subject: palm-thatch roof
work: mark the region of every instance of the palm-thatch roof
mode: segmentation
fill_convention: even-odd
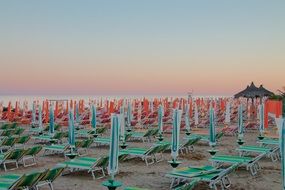
[[[235,98],[243,97],[248,98],[254,98],[268,96],[274,95],[275,94],[270,91],[264,88],[261,84],[259,88],[255,86],[253,82],[248,86],[246,87],[247,88],[243,90],[234,95]]]

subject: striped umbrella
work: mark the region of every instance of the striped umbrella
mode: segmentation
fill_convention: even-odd
[[[239,139],[243,139],[244,135],[243,119],[243,108],[241,103],[238,108],[238,137]]]
[[[36,122],[36,106],[35,102],[33,102],[32,109],[32,124],[35,124]]]
[[[282,190],[285,190],[285,120],[281,118],[275,120],[278,120],[278,122],[276,122],[279,126],[278,125],[280,137],[279,139],[280,143],[281,161],[282,178]]]
[[[68,142],[71,148],[72,151],[75,147],[75,135],[74,118],[73,111],[71,110],[69,111],[68,124],[69,124],[68,127]]]
[[[42,109],[40,105],[39,108],[39,114],[38,112],[39,116],[38,116],[39,130],[42,131],[43,129],[42,116]]]
[[[229,125],[230,121],[230,110],[231,106],[229,100],[226,104],[226,110],[225,123],[228,123]]]
[[[195,125],[198,125],[198,121],[199,123],[198,118],[198,113],[199,115],[198,110],[197,102],[195,102],[194,111],[194,112]]]
[[[185,121],[186,129],[189,133],[190,131],[190,122],[189,109],[189,105],[187,102],[185,110]]]
[[[124,106],[121,106],[120,111],[120,116],[121,114],[120,121],[120,133],[121,139],[124,143],[125,139],[124,137],[125,135],[125,119]]]
[[[118,169],[118,164],[119,146],[119,133],[120,123],[119,116],[116,114],[112,114],[111,119],[111,137],[110,135],[111,140],[109,152],[109,157],[108,174],[110,175],[112,180],[114,180],[114,175],[117,173]]]
[[[54,134],[54,112],[52,104],[50,107],[49,114],[49,134],[52,135]]]
[[[174,109],[173,114],[173,122],[172,135],[171,152],[172,159],[175,161],[178,156],[179,150],[179,141],[180,127],[181,121],[182,111],[177,109]]]
[[[164,133],[163,132],[163,119],[164,113],[163,115],[164,110],[163,112],[163,106],[161,105],[159,105],[158,114],[158,125],[160,134]]]
[[[96,108],[94,104],[92,104],[91,107],[91,126],[94,131],[96,128],[97,121],[96,120]]]
[[[262,105],[259,105],[259,117],[260,121],[259,130],[261,136],[263,136],[264,130],[264,104],[260,104]]]
[[[216,134],[215,123],[214,119],[215,121],[214,110],[212,106],[211,105],[209,112],[210,110],[209,119],[210,123],[209,130],[209,145],[212,147],[216,145]]]
[[[131,102],[128,102],[127,117],[127,123],[128,127],[131,127],[132,113],[132,109]]]

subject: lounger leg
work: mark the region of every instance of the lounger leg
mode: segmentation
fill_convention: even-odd
[[[51,190],[53,190],[53,186],[51,182],[48,183],[50,184],[48,184]]]

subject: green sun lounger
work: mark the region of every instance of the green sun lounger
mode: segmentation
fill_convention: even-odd
[[[267,147],[253,146],[240,146],[240,147],[235,150],[238,150],[240,152],[240,156],[245,156],[251,153],[266,154],[267,157],[270,157],[273,162],[277,161],[279,158],[279,146],[272,148]]]
[[[125,187],[124,190],[147,190],[149,189],[135,187]]]
[[[55,154],[63,154],[65,157],[65,155],[69,148],[70,147],[69,144],[51,144],[53,145],[46,146],[42,149],[44,149],[44,153],[43,155],[45,156]]]
[[[16,123],[7,123],[3,124],[0,128],[2,130],[10,129],[14,129],[19,125]]]
[[[97,145],[109,145],[111,141],[112,140],[108,137],[98,137],[94,139],[94,143]]]
[[[47,170],[46,174],[42,176],[36,185],[36,189],[37,188],[47,185],[49,186],[51,190],[53,190],[53,183],[62,173],[65,168],[63,167],[57,167]]]
[[[203,135],[205,134],[193,134],[195,133],[188,135],[190,136],[184,137],[187,139],[192,138],[199,137],[201,141],[209,142],[209,135],[207,134]],[[216,134],[216,138],[217,142],[219,140],[223,137],[224,133],[223,132],[219,132]]]
[[[27,149],[26,150],[23,156],[22,160],[24,167],[32,166],[37,164],[36,161],[36,155],[39,154],[42,149],[42,146],[35,146]],[[28,163],[27,162],[28,160],[32,160],[32,162]]]
[[[230,173],[238,167],[238,163],[233,165],[225,169],[219,169],[212,166],[193,167],[193,166],[186,167],[175,169],[165,175],[168,177],[172,179],[171,186],[170,188],[179,189],[177,190],[191,189],[199,182],[207,182],[209,183],[209,187],[213,189],[217,189],[217,184],[220,184],[222,188],[229,188],[231,184],[229,179],[228,177],[229,173]]]
[[[266,153],[262,153],[255,157],[251,157],[227,155],[219,155],[213,156],[209,159],[213,164],[214,166],[218,166],[224,164],[224,163],[233,164],[238,164],[241,166],[245,166],[247,171],[248,169],[253,176],[257,174],[258,170],[260,170],[260,167],[258,161],[266,155]]]
[[[76,146],[75,146],[80,157],[81,156],[87,155],[88,151],[89,147],[90,148],[94,141],[93,139],[86,139],[88,140],[78,141],[76,141],[80,143],[76,143]]]
[[[157,128],[151,128],[153,129],[149,129],[145,132],[133,132],[131,133],[131,137],[129,138],[137,140],[138,138],[138,140],[142,140],[143,142],[148,141],[146,142],[151,142],[151,137],[153,137],[157,135],[159,131],[159,129]]]
[[[48,134],[45,134],[37,136],[34,136],[31,138],[37,140],[35,141],[46,142],[52,142],[52,141],[56,143],[57,142],[61,142],[64,137],[66,133],[62,132],[57,132],[52,136]]]
[[[7,164],[15,163],[15,167],[14,168],[10,168],[10,170],[17,169],[18,167],[18,163],[23,157],[26,151],[27,150],[21,149],[12,149],[14,150],[10,150],[2,154],[0,154],[0,165],[3,165],[5,171],[7,171]]]
[[[93,179],[96,179],[95,172],[97,171],[101,171],[102,175],[97,178],[97,179],[105,177],[105,171],[103,171],[107,168],[109,156],[104,156],[99,158],[87,157],[81,157],[67,161],[57,164],[60,166],[66,167],[71,172],[76,171],[80,171],[82,170],[87,171],[87,172],[92,174]]]
[[[25,136],[21,136],[16,139],[15,146],[19,147],[20,146],[24,146],[30,139],[31,138],[30,135],[23,135]]]
[[[14,146],[17,140],[17,138],[15,137],[7,137],[3,138],[0,142],[0,152],[3,153],[3,150],[7,150]]]
[[[170,145],[168,144],[162,144],[160,145],[155,145],[147,149],[145,148],[129,148],[124,150],[120,150],[120,154],[126,154],[130,157],[140,157],[146,164],[148,166],[155,163],[155,162],[159,162],[163,160],[162,153],[169,148]],[[160,158],[158,157],[159,155],[160,157]],[[151,162],[148,161],[150,160]]]

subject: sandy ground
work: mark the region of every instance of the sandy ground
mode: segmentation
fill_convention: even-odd
[[[172,169],[167,161],[171,159],[170,152],[165,152],[163,155],[166,160],[147,167],[143,161],[139,159],[134,159],[122,162],[119,163],[119,173],[116,177],[116,180],[123,182],[124,186],[134,186],[154,190],[169,189],[171,180],[164,175]],[[281,189],[281,170],[280,161],[273,163],[269,158],[264,158],[259,162],[262,168],[257,175],[253,177],[245,168],[241,168],[229,175],[233,186],[229,189],[240,190],[253,190],[257,189],[261,190],[276,189]],[[61,190],[73,190],[78,189],[93,190],[107,189],[101,186],[101,183],[109,178],[106,178],[93,180],[91,175],[86,172],[78,172],[67,175],[58,177],[54,184],[54,189]],[[194,165],[198,166],[201,165],[212,164],[207,160],[211,157],[208,152],[209,146],[202,142],[195,145],[195,151],[186,155],[182,155],[179,159],[183,162],[180,166]],[[23,173],[46,168],[50,168],[54,166],[58,163],[64,161],[64,157],[59,155],[53,156],[43,156],[42,151],[38,159],[38,165],[31,167],[24,168],[23,166],[16,170],[5,172],[1,169],[0,174],[2,175],[8,173]],[[219,143],[217,147],[219,154],[227,154],[234,155],[238,152],[234,150],[237,146],[236,137],[232,136],[224,136]],[[93,147],[89,151],[88,156],[92,156],[97,157],[108,154],[108,146]],[[251,145],[256,145],[257,132],[247,132],[245,136],[246,144]],[[152,143],[133,142],[128,142],[129,147],[148,147],[152,145]],[[209,189],[207,184],[200,183],[196,186],[195,190]],[[171,139],[169,134],[165,136],[167,140]],[[30,140],[29,145],[32,145],[34,141]],[[47,187],[43,187],[40,189],[50,189]],[[182,139],[185,135],[181,134]]]

